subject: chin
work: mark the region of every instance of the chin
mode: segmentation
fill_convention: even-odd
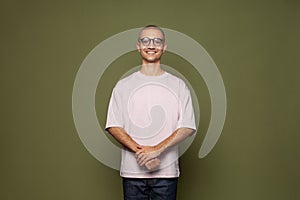
[[[159,58],[149,58],[143,57],[143,60],[149,63],[155,63],[159,61],[161,59]]]
[[[159,56],[151,57],[148,55],[142,55],[143,60],[144,60],[150,63],[154,63],[160,60],[161,58],[161,56],[157,57]]]

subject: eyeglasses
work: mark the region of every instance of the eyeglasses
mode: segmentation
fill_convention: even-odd
[[[162,46],[162,45],[164,41],[163,39],[159,38],[151,38],[153,39],[146,37],[142,38],[140,38],[139,41],[145,46],[149,46],[151,42],[152,41],[153,41],[153,45],[156,46]]]

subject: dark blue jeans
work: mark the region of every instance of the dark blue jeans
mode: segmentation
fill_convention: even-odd
[[[155,178],[147,179],[123,178],[123,186],[124,200],[176,200],[177,185],[178,179],[179,178]]]

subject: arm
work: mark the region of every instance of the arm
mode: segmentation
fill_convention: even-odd
[[[167,138],[158,144],[154,146],[142,146],[136,153],[137,160],[139,165],[141,166],[145,165],[148,161],[159,156],[162,153],[168,148],[173,146],[179,143],[189,136],[193,134],[195,130],[194,129],[186,128],[179,128],[174,132]]]
[[[113,91],[110,101],[109,105],[107,118],[106,129],[115,139],[125,147],[131,151],[135,153],[142,147],[132,139],[128,133],[122,128],[121,128],[124,122],[121,113],[123,112],[122,105],[122,98],[120,94],[117,86],[116,86]],[[151,160],[145,164],[146,168],[149,170],[153,169],[160,165],[160,160],[157,158]]]
[[[132,139],[125,131],[125,130],[119,127],[111,127],[106,130],[117,140],[117,141],[130,150],[136,153],[138,151],[143,147],[141,146]],[[146,162],[145,165],[148,170],[151,170],[155,168],[160,165],[160,160],[157,158],[153,158],[155,159],[151,159]]]
[[[127,134],[123,128],[119,127],[111,127],[106,130],[117,140],[117,141],[130,150],[136,153],[141,147],[138,143],[137,143]]]

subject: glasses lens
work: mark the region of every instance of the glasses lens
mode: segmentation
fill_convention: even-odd
[[[162,44],[162,39],[158,38],[154,38],[153,41],[155,46],[161,46]]]
[[[140,40],[143,45],[146,46],[150,45],[152,39],[153,42],[153,45],[156,46],[161,46],[163,43],[163,39],[157,38],[149,39],[151,38],[146,37],[145,38],[141,38]]]
[[[140,40],[144,46],[148,46],[149,45],[151,40],[149,40],[151,39],[146,37],[141,39]]]

